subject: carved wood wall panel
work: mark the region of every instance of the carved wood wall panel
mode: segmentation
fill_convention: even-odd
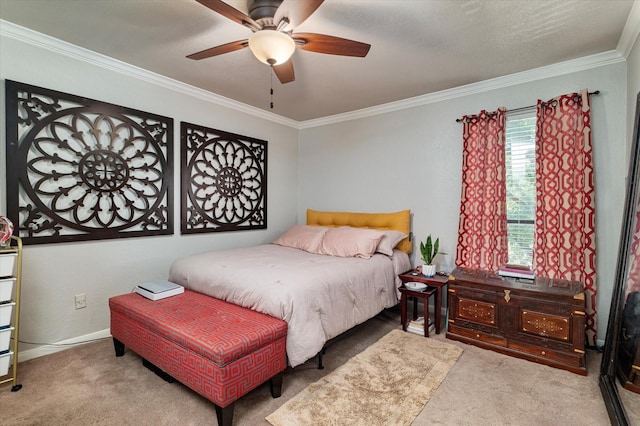
[[[217,232],[256,229],[265,229],[267,225],[267,141],[252,138],[188,123],[181,122],[181,206],[181,230],[182,234],[209,232]]]
[[[8,216],[16,225],[18,235],[28,244],[173,234],[173,119],[162,116],[12,81],[6,80],[7,145],[7,198]]]

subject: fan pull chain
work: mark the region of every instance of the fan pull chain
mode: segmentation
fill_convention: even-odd
[[[274,106],[273,99],[273,70],[270,75],[271,76],[271,80],[270,97],[271,97],[270,103],[270,107],[272,110]]]

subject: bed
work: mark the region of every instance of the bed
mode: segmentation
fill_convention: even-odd
[[[325,212],[307,210],[307,224],[293,226],[270,244],[229,250],[204,252],[176,260],[170,268],[169,279],[189,289],[284,320],[288,323],[287,340],[287,355],[289,364],[294,368],[317,355],[329,340],[376,315],[384,309],[395,306],[399,299],[399,274],[412,268],[408,256],[413,245],[410,239],[410,210],[392,213],[363,213]]]

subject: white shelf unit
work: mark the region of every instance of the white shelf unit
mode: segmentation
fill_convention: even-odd
[[[9,343],[9,353],[0,354],[0,362],[4,361],[11,363],[6,374],[0,376],[0,385],[5,383],[12,382],[11,392],[19,391],[23,386],[17,382],[18,364],[18,352],[20,308],[21,282],[22,274],[22,241],[20,237],[12,236],[9,247],[0,248],[0,265],[4,265],[0,270],[0,280],[4,279],[8,280],[15,279],[15,283],[12,292],[13,297],[10,300],[0,301],[0,310],[4,307],[11,311],[11,316],[9,320],[9,324],[0,324],[1,330],[10,330],[12,342]],[[6,265],[13,263],[13,267],[6,267]],[[0,367],[0,374],[4,373]]]

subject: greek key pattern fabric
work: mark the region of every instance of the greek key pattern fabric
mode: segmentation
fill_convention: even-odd
[[[463,116],[463,145],[462,188],[456,262],[456,266],[487,270],[495,270],[507,263],[508,251],[506,208],[505,128],[506,124],[505,111],[502,107],[497,112],[489,113],[483,110],[477,116]]]
[[[238,358],[282,337],[286,337],[287,325],[284,321],[196,292],[186,290],[183,294],[156,301],[149,300],[135,293],[117,296],[110,299],[111,310],[123,312],[152,331],[165,336],[170,340],[212,361],[220,366],[224,366]]]
[[[537,108],[536,151],[536,214],[533,264],[536,275],[548,277],[580,281],[584,283],[587,308],[586,319],[587,342],[591,345],[596,345],[596,283],[595,200],[593,174],[589,95],[586,89],[578,93],[563,95],[546,102],[538,101]]]
[[[286,368],[286,322],[206,296],[191,292],[185,294],[157,301],[150,301],[137,294],[130,294],[114,297],[109,300],[111,311],[111,334],[126,346],[182,383],[221,407],[225,407],[282,371]],[[222,322],[210,329],[206,324],[214,324],[217,320]],[[202,303],[208,298],[215,308]],[[249,325],[252,316],[258,326]],[[244,327],[254,328],[246,334]],[[170,299],[173,303],[159,303]],[[247,312],[239,314],[237,308]],[[186,316],[180,316],[185,312],[191,312]],[[179,329],[185,330],[184,334],[180,334]],[[207,321],[199,320],[209,317]]]

